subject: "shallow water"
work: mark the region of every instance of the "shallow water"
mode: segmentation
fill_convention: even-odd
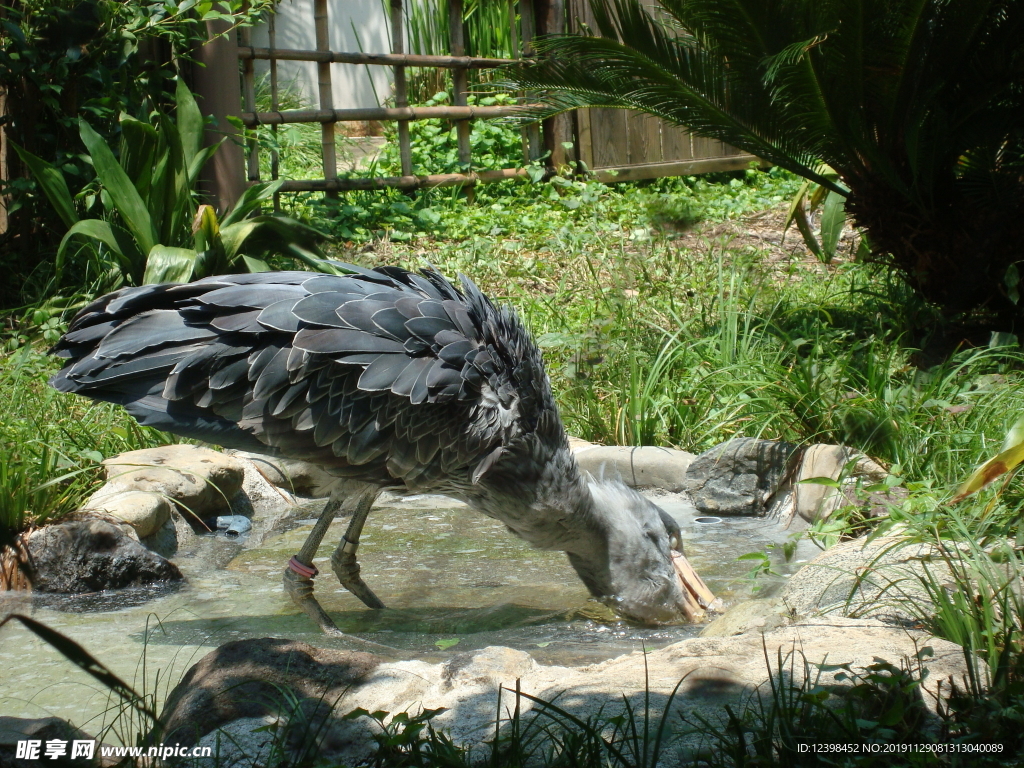
[[[364,580],[389,607],[371,612],[337,583],[328,560],[345,527],[339,520],[329,530],[315,563],[324,571],[317,580],[317,597],[343,631],[386,648],[326,637],[290,601],[281,587],[281,572],[310,530],[323,501],[312,501],[295,510],[284,532],[272,534],[257,547],[218,536],[205,537],[189,556],[174,558],[188,581],[181,587],[68,597],[0,596],[0,612],[21,611],[70,636],[139,690],[156,691],[159,702],[193,662],[221,643],[248,637],[286,637],[322,646],[372,651],[394,658],[440,659],[455,653],[497,644],[521,648],[546,664],[584,664],[608,659],[644,647],[657,648],[698,634],[702,625],[644,629],[619,622],[601,605],[591,600],[563,554],[533,550],[498,523],[444,497],[387,498],[372,512],[361,539],[360,558]],[[108,702],[108,693],[23,627],[12,623],[0,630],[0,715],[33,717],[55,714],[96,732]],[[697,519],[697,512],[678,496],[661,496],[655,500],[681,523],[687,557],[726,607],[757,594],[768,594],[818,550],[803,541],[790,564],[774,553],[775,570],[783,575],[749,580],[750,562],[736,562],[737,556],[785,541],[791,532],[768,520],[747,518]]]

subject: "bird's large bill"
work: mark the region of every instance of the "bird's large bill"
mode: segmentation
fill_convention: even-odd
[[[688,620],[695,621],[702,619],[708,610],[720,610],[721,600],[716,598],[682,553],[672,550],[673,565],[682,587],[683,597],[683,610]]]

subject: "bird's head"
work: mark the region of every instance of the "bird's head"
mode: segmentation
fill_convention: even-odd
[[[602,545],[594,550],[569,552],[569,560],[592,594],[625,618],[648,624],[678,623],[685,620],[683,584],[674,566],[671,550],[679,548],[680,528],[670,516],[653,503],[621,482],[592,480],[588,483],[591,506],[589,512],[601,535]]]

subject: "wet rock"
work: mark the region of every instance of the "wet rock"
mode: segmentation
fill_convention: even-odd
[[[700,633],[700,637],[730,637],[752,631],[767,632],[779,629],[792,623],[795,617],[791,610],[778,598],[762,598],[742,602],[729,608],[726,612],[706,626]]]
[[[736,438],[719,445],[693,460],[687,470],[686,488],[699,511],[711,515],[765,515],[777,503],[781,503],[787,484],[795,471],[800,452],[799,447],[789,443],[749,438]]]
[[[643,712],[645,696],[650,700],[652,721],[657,723],[673,689],[682,680],[672,705],[674,711],[665,721],[678,730],[668,740],[680,736],[682,716],[720,722],[725,704],[736,706],[769,679],[765,653],[775,667],[779,651],[784,657],[796,648],[811,663],[847,664],[862,669],[880,657],[896,664],[928,644],[935,654],[924,661],[926,668],[924,706],[934,707],[933,694],[951,676],[961,681],[965,672],[963,652],[958,646],[914,630],[892,627],[877,621],[842,618],[820,618],[765,633],[751,632],[733,637],[696,637],[646,654],[640,652],[586,667],[543,666],[522,651],[497,647],[457,655],[445,663],[431,664],[421,661],[386,662],[369,655],[323,650],[281,640],[240,641],[218,649],[198,663],[207,671],[202,675],[190,673],[168,703],[168,717],[176,729],[187,723],[201,724],[207,734],[232,722],[231,728],[252,730],[258,719],[271,713],[243,707],[266,695],[266,680],[300,687],[310,711],[304,721],[326,717],[324,730],[333,734],[330,746],[315,745],[316,749],[330,750],[330,759],[352,764],[367,760],[374,752],[373,727],[365,717],[343,722],[342,717],[356,708],[416,716],[425,709],[445,709],[431,723],[450,734],[456,744],[472,748],[473,754],[487,754],[485,742],[493,738],[495,713],[515,710],[517,683],[522,692],[559,705],[577,717],[613,716],[624,710],[623,696],[637,712]],[[248,644],[262,646],[261,655],[289,648],[301,658],[294,673],[283,674],[283,663],[219,663],[215,660],[229,647],[241,654]],[[537,711],[533,701],[524,697],[518,702],[526,728]],[[182,718],[183,704],[189,696],[208,702]],[[345,723],[363,730],[335,730],[335,723]],[[798,657],[794,670],[798,679],[804,668]],[[822,685],[840,684],[826,673]],[[333,678],[332,667],[344,670]],[[303,692],[322,691],[313,697]],[[226,705],[212,706],[220,698]],[[293,714],[287,722],[300,722]],[[338,680],[348,680],[347,690]]]
[[[271,716],[242,718],[227,723],[202,737],[196,745],[201,748],[209,748],[218,768],[248,768],[271,765],[276,737],[274,732],[280,724],[279,718]],[[187,765],[193,758],[174,762],[181,765]]]
[[[244,471],[242,465],[232,457],[219,452],[193,445],[169,445],[157,448],[128,452],[103,462],[106,469],[107,483],[101,491],[104,496],[131,491],[139,491],[160,494],[176,502],[187,516],[204,517],[228,509],[230,500],[241,488]]]
[[[447,683],[449,688],[470,684],[480,684],[494,686],[511,676],[519,678],[533,672],[537,666],[535,660],[526,652],[506,647],[492,646],[481,651],[461,653],[456,655],[441,667],[441,679]]]
[[[157,533],[170,518],[172,505],[165,496],[145,491],[115,491],[111,484],[106,484],[91,497],[83,507],[83,511],[94,511],[109,515],[128,524],[140,538],[151,536]]]
[[[296,702],[309,709],[310,704],[300,704],[305,700],[334,704],[353,686],[365,681],[382,660],[368,653],[317,648],[304,643],[274,638],[263,638],[238,641],[226,644],[207,655],[191,668],[167,698],[162,717],[166,725],[165,741],[192,745],[216,729],[236,720],[271,716],[290,720],[296,717]],[[310,712],[300,710],[308,718]]]
[[[575,455],[580,467],[596,477],[619,479],[627,485],[636,488],[656,488],[678,493],[685,487],[688,468],[696,456],[684,451],[651,446],[635,447],[611,446],[595,446],[576,450]]]
[[[846,446],[822,444],[815,444],[806,448],[794,479],[794,511],[805,520],[812,523],[826,518],[841,506],[852,504],[866,507],[866,514],[883,513],[885,501],[895,503],[906,493],[901,489],[892,489],[887,493],[860,494],[855,490],[858,484],[878,484],[887,478],[888,472],[873,460]],[[842,489],[820,484],[801,482],[813,478],[824,478],[842,482],[849,486]]]
[[[182,576],[177,567],[159,555],[147,549],[117,526],[103,520],[87,519],[47,526],[32,532],[25,539],[30,557],[30,570],[33,589],[43,592],[82,593],[182,580]]]

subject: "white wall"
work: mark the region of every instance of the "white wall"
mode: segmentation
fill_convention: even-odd
[[[377,53],[390,52],[389,24],[381,0],[328,0],[328,10],[330,49],[335,51]],[[376,107],[391,95],[392,69],[388,67],[373,65],[331,64],[334,109]],[[276,48],[312,50],[316,48],[313,18],[313,0],[281,0],[277,7],[276,22]],[[301,94],[306,106],[319,107],[316,64],[310,62],[278,61],[278,84],[282,90],[290,84]],[[254,27],[252,34],[253,46],[268,47],[268,25]],[[255,61],[257,77],[269,72],[269,61]],[[357,31],[361,47],[352,28]]]

